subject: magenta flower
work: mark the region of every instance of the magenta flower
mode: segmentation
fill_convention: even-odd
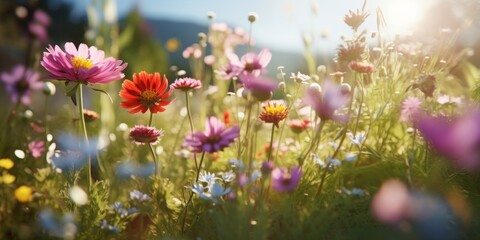
[[[187,91],[195,89],[198,89],[202,87],[201,81],[191,78],[182,78],[175,80],[175,81],[170,87],[174,89],[182,90],[183,91]]]
[[[150,127],[141,125],[137,125],[133,128],[132,128],[129,134],[130,138],[133,140],[138,144],[148,144],[148,143],[152,144],[156,144],[159,140],[159,138],[163,136],[163,132],[162,130],[158,130],[154,127]]]
[[[470,170],[468,171],[480,170],[480,111],[477,109],[451,121],[449,121],[445,118],[441,118],[428,116],[417,116],[415,119],[416,126],[422,135],[431,145],[436,151],[452,161],[455,166],[463,170]]]
[[[46,52],[43,53],[43,57],[40,64],[51,74],[51,77],[62,80],[78,82],[87,84],[106,83],[122,79],[125,75],[121,72],[127,67],[127,63],[123,63],[121,60],[117,60],[111,57],[105,58],[105,52],[92,46],[90,48],[82,42],[77,49],[73,43],[67,42],[65,45],[65,52],[58,46],[53,47],[50,45]]]
[[[37,141],[33,141],[28,144],[28,148],[31,154],[34,158],[38,158],[41,157],[45,150],[45,145],[44,141],[38,140]]]
[[[192,151],[197,153],[204,152],[212,153],[220,151],[229,146],[235,139],[239,137],[240,128],[237,126],[226,128],[225,124],[220,120],[213,116],[206,120],[205,127],[205,132],[196,132],[186,137],[184,142],[184,146],[191,147]]]
[[[400,121],[405,122],[410,122],[416,114],[418,114],[421,108],[421,101],[416,97],[410,96],[403,101],[401,107],[401,112]]]
[[[26,68],[22,65],[17,65],[9,72],[2,72],[0,75],[0,80],[5,84],[5,88],[7,92],[10,96],[12,102],[16,103],[20,101],[25,105],[30,105],[31,103],[30,94],[31,96],[31,90],[39,90],[43,88],[43,83],[39,79],[40,76],[38,72]]]
[[[329,80],[325,80],[323,87],[323,91],[319,88],[311,87],[307,90],[304,98],[304,102],[312,107],[315,111],[318,117],[323,121],[330,120],[338,121],[342,122],[347,121],[345,116],[336,115],[336,111],[346,105],[349,99],[349,95],[345,94],[342,94],[342,89],[338,86]]]
[[[38,9],[34,12],[32,21],[30,22],[28,26],[30,34],[37,37],[40,41],[40,42],[45,43],[48,41],[49,37],[47,28],[50,26],[51,20],[50,16],[44,11],[40,9]]]
[[[297,166],[296,166],[292,168],[290,172],[285,168],[281,167],[282,168],[275,168],[271,173],[272,188],[277,191],[280,192],[288,192],[292,191],[298,186],[300,179],[302,176],[302,170]]]

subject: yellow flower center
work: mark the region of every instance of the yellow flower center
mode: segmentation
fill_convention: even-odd
[[[150,105],[151,105],[157,102],[158,100],[158,95],[155,91],[149,90],[147,90],[143,92],[142,91],[141,96],[142,100],[145,104]]]
[[[271,105],[269,105],[265,106],[265,112],[269,115],[277,115],[284,114],[286,110],[285,106],[280,104],[279,105],[275,104]]]
[[[90,59],[82,58],[84,57],[80,57],[76,56],[78,57],[73,57],[72,56],[71,61],[76,71],[77,69],[77,72],[79,68],[89,69],[93,67],[93,63]]]

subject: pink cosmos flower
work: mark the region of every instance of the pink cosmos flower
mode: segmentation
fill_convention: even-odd
[[[78,50],[72,42],[67,42],[65,45],[65,52],[58,46],[53,47],[50,45],[46,52],[43,53],[43,57],[40,64],[50,73],[52,78],[83,83],[87,84],[106,83],[122,79],[125,75],[121,72],[127,67],[127,63],[123,63],[121,60],[117,60],[111,57],[105,58],[105,53],[93,46],[89,48],[86,44],[79,44]]]
[[[403,101],[401,107],[401,112],[400,121],[405,122],[410,122],[415,115],[419,113],[421,106],[421,101],[416,97],[410,96]]]
[[[28,144],[28,148],[31,154],[34,158],[38,158],[41,157],[45,150],[45,145],[44,141],[38,140],[37,141],[33,141]]]
[[[187,136],[184,141],[184,146],[191,147],[193,152],[200,153],[204,151],[210,153],[221,151],[225,148],[229,146],[235,139],[239,137],[240,128],[237,126],[226,128],[225,124],[220,120],[213,116],[206,120],[205,127],[205,132],[196,132],[191,135]]]
[[[336,111],[346,105],[349,99],[349,95],[343,94],[340,87],[329,80],[325,80],[323,87],[323,92],[319,89],[315,87],[310,87],[306,92],[305,96],[303,100],[306,104],[310,105],[320,119],[324,121],[331,120],[343,122],[348,120],[343,116],[337,115]]]
[[[431,145],[436,151],[452,161],[455,166],[463,170],[473,171],[480,170],[480,110],[476,109],[450,121],[445,118],[426,116],[418,116],[414,119],[416,126],[422,135]]]
[[[39,73],[27,68],[23,65],[17,65],[9,72],[2,72],[0,75],[0,79],[5,85],[5,89],[10,96],[12,102],[16,104],[19,100],[25,105],[30,105],[31,103],[30,95],[32,90],[39,90],[43,88],[43,83],[39,79],[40,76]]]
[[[288,170],[284,168],[275,168],[271,173],[272,188],[277,191],[280,192],[288,192],[292,191],[298,186],[302,173],[301,169],[297,166],[296,166],[292,168],[290,172],[288,172]]]
[[[201,81],[191,78],[180,78],[176,80],[175,81],[170,87],[174,89],[182,90],[183,91],[187,91],[195,89],[198,89],[202,87]]]
[[[230,63],[236,66],[240,69],[240,73],[244,73],[244,76],[251,74],[255,76],[259,76],[267,66],[271,60],[272,56],[271,52],[267,49],[262,49],[258,54],[251,52],[247,53],[240,58],[233,54],[229,56]],[[239,79],[243,80],[241,75]]]
[[[138,125],[131,129],[131,130],[129,134],[130,138],[136,142],[138,144],[149,144],[147,143],[156,144],[159,140],[159,138],[163,136],[163,132],[162,130],[158,130],[154,127],[150,127],[141,125]]]

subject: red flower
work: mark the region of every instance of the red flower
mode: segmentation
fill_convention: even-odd
[[[159,73],[149,74],[144,71],[137,74],[133,74],[133,81],[125,80],[122,85],[123,88],[118,95],[126,101],[121,102],[120,106],[127,109],[131,114],[140,112],[144,113],[149,110],[153,113],[166,111],[164,107],[171,103],[173,100],[167,100],[171,95],[173,91],[172,89],[167,91],[168,81],[166,77],[161,78]]]

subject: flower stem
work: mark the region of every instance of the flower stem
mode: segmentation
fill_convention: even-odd
[[[89,190],[90,190],[92,183],[92,165],[90,152],[90,148],[89,144],[88,137],[83,110],[83,97],[82,84],[79,84],[77,90],[78,108],[81,127],[81,131],[83,131],[88,157],[87,155],[88,161],[87,167],[88,177],[88,184]]]
[[[186,103],[187,113],[189,121],[190,127],[190,132],[193,139],[194,130],[193,123],[191,112],[189,104],[189,95],[188,97],[189,92],[187,91],[186,90],[185,95]],[[194,158],[195,168],[198,172],[199,170],[196,155],[195,151],[194,154]]]
[[[149,148],[152,155],[154,161],[155,175],[156,177],[158,174],[158,169],[157,158],[155,152],[151,143],[148,143]]]
[[[314,147],[317,146],[317,142],[318,144],[320,139],[321,133],[321,132],[323,128],[325,121],[321,121],[317,131],[316,132],[316,133],[312,139],[312,141],[306,152],[301,159],[299,163],[300,167],[302,167],[305,160],[307,158]]]
[[[272,127],[270,141],[269,150],[268,154],[267,161],[271,161],[272,160],[271,156],[272,158],[273,144],[274,134],[275,128],[275,124],[272,124]],[[277,147],[278,149],[278,146]]]
[[[150,110],[149,122],[148,123],[148,127],[151,127],[153,118],[153,114]]]
[[[188,211],[188,207],[192,201],[193,197],[193,190],[190,195],[186,205],[185,208],[183,217],[182,222],[181,232],[184,233],[185,226],[187,213]],[[200,160],[199,167],[197,170],[195,182],[198,182],[199,176],[201,169],[202,164],[204,159],[205,153],[206,152],[202,152],[201,158]]]

